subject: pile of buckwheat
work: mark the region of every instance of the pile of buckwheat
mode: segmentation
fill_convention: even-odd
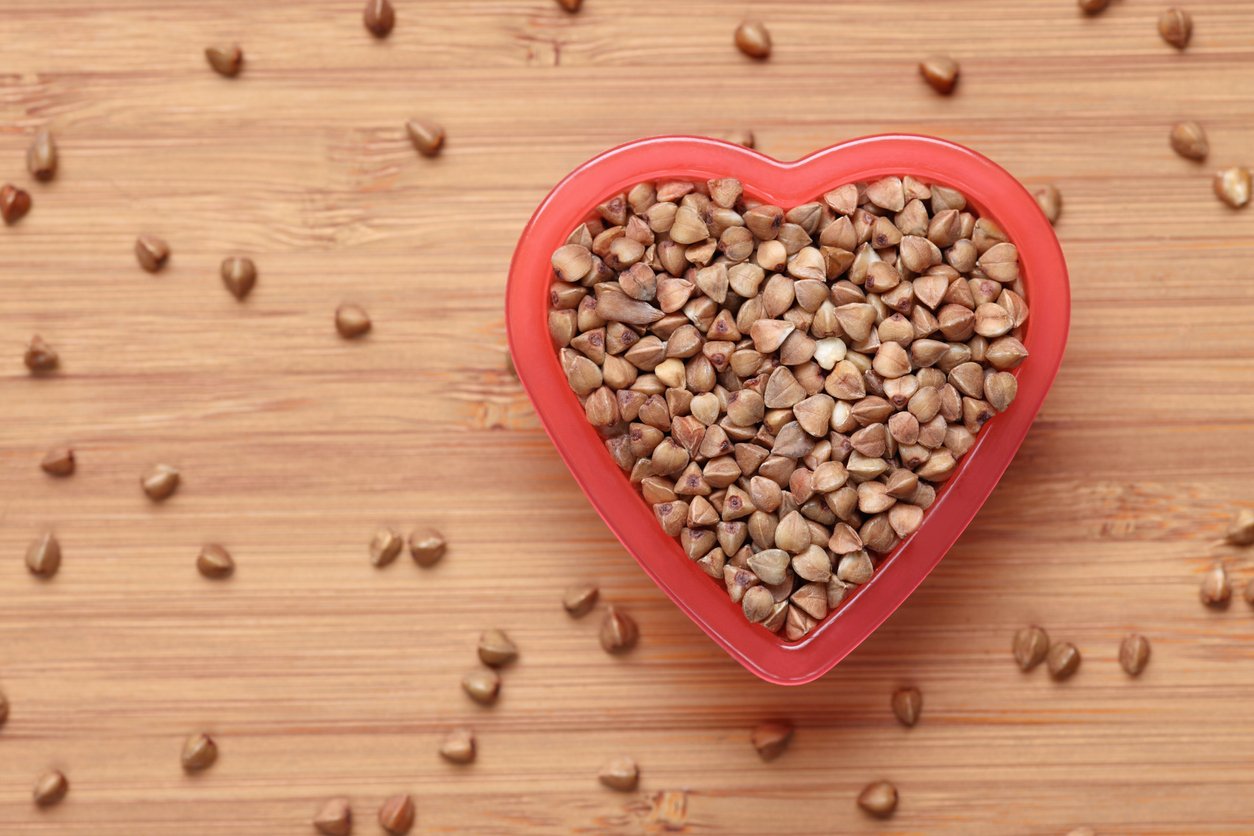
[[[919,528],[926,510],[986,421],[1010,406],[1018,389],[1013,371],[1028,354],[1019,336],[1027,315],[1016,247],[995,223],[968,210],[965,196],[950,188],[890,175],[874,182],[842,185],[814,202],[787,209],[751,200],[738,180],[644,182],[608,200],[554,252],[549,327],[570,385],[613,457],[650,504],[660,525],[704,572],[722,583],[748,619],[794,640],[802,637],[876,571],[876,561]]]

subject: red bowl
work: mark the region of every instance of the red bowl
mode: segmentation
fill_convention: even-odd
[[[882,135],[847,141],[793,162],[781,162],[741,146],[705,138],[663,137],[640,140],[609,150],[578,167],[549,193],[524,229],[511,265],[505,305],[510,349],[519,376],[557,450],[601,517],[649,576],[712,639],[755,675],[776,684],[801,684],[816,679],[836,665],[897,609],[940,561],[986,500],[1021,444],[1059,368],[1067,338],[1070,308],[1067,269],[1056,237],[1031,195],[1007,171],[972,150],[937,138],[904,135]],[[789,642],[745,620],[739,606],[662,531],[646,503],[612,459],[567,384],[547,328],[552,252],[605,200],[643,180],[736,177],[743,182],[746,195],[787,208],[815,199],[838,185],[890,175],[910,175],[959,189],[978,213],[997,222],[1017,246],[1030,314],[1023,340],[1031,355],[1016,371],[1019,393],[1010,408],[987,424],[927,512],[920,528],[885,557],[874,577],[801,641]]]

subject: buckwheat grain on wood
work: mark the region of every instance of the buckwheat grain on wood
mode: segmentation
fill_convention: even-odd
[[[406,124],[406,130],[412,144],[419,153],[427,157],[434,157],[440,154],[444,146],[446,135],[443,127],[431,121],[423,119],[411,119]]]
[[[1252,189],[1252,177],[1249,169],[1240,166],[1223,169],[1216,173],[1213,185],[1216,196],[1223,202],[1234,209],[1241,209],[1250,202]]]
[[[1051,676],[1056,680],[1064,680],[1069,678],[1078,670],[1081,660],[1081,656],[1075,645],[1069,642],[1063,642],[1052,644],[1046,658],[1046,663]]]
[[[755,20],[746,20],[739,25],[735,31],[734,41],[738,49],[747,56],[761,60],[770,57],[772,46],[770,34],[764,24]]]
[[[378,820],[380,827],[392,836],[403,836],[411,831],[415,822],[416,816],[415,806],[411,796],[407,794],[400,794],[387,799],[380,808],[378,814]]]
[[[155,273],[163,269],[170,256],[170,248],[164,240],[152,235],[142,235],[137,238],[135,245],[136,258],[142,269],[151,273]]]
[[[480,637],[477,648],[478,656],[483,663],[492,667],[502,667],[514,661],[518,655],[518,650],[514,642],[500,629],[490,629],[483,632]]]
[[[889,818],[894,813],[898,802],[898,794],[895,786],[888,781],[877,781],[866,786],[860,794],[857,800],[858,806],[865,812],[877,818]]]
[[[390,0],[367,0],[363,13],[363,23],[366,29],[377,38],[386,38],[391,32],[395,24],[395,10]]]
[[[1052,225],[1057,223],[1062,211],[1062,196],[1058,188],[1052,184],[1048,184],[1032,192],[1033,196],[1043,213]]]
[[[59,365],[59,355],[40,335],[34,335],[30,340],[24,354],[24,362],[29,371],[33,374],[38,375],[50,373],[56,370]]]
[[[1050,642],[1045,630],[1037,626],[1023,627],[1015,633],[1012,648],[1012,652],[1016,663],[1022,671],[1028,672],[1044,661],[1049,650]]]
[[[46,453],[40,464],[42,470],[49,475],[57,477],[67,477],[73,474],[76,468],[76,462],[75,453],[72,447],[63,445],[50,448]]]
[[[476,741],[473,732],[465,728],[458,728],[450,731],[441,744],[439,753],[443,758],[451,763],[460,764],[467,764],[473,762],[476,756]]]
[[[370,563],[377,567],[382,567],[390,564],[398,557],[404,546],[404,538],[394,529],[386,527],[380,527],[373,535],[368,548]]]
[[[27,152],[27,167],[30,174],[40,181],[48,181],[54,177],[58,166],[58,151],[56,143],[51,133],[46,129],[40,129],[36,133]]]
[[[462,679],[462,688],[470,698],[481,705],[492,705],[496,700],[499,694],[501,683],[499,675],[493,670],[489,668],[476,668],[466,673]]]
[[[590,612],[597,602],[599,595],[599,588],[592,584],[580,583],[569,586],[564,593],[562,601],[563,607],[569,615],[575,618],[579,618]]]
[[[602,647],[607,653],[616,654],[626,653],[636,645],[639,637],[639,629],[635,620],[618,608],[610,605],[607,609],[599,631],[599,639]]]
[[[916,725],[920,716],[922,707],[922,694],[917,688],[907,687],[896,690],[892,696],[891,703],[894,715],[902,725],[909,727]]]
[[[24,217],[30,210],[32,206],[32,199],[28,192],[11,184],[5,184],[0,190],[0,216],[6,224],[11,225],[16,223]]]
[[[1244,508],[1237,512],[1232,521],[1226,534],[1225,538],[1228,543],[1239,546],[1247,546],[1254,545],[1254,509]]]
[[[794,729],[791,723],[780,721],[766,721],[755,727],[751,736],[751,742],[762,761],[771,761],[776,759],[787,749],[794,735]]]
[[[621,792],[629,792],[637,788],[639,780],[639,769],[635,761],[627,756],[619,756],[606,763],[598,773],[598,778],[602,785]]]
[[[181,480],[180,472],[174,467],[164,464],[159,464],[147,471],[141,478],[141,487],[145,494],[154,502],[162,502],[174,494],[178,488]]]
[[[32,797],[35,804],[40,807],[48,807],[56,805],[64,799],[69,789],[69,784],[65,775],[60,770],[49,770],[38,777],[32,791]]]
[[[1232,587],[1230,578],[1224,565],[1217,562],[1204,574],[1199,590],[1200,599],[1206,605],[1213,608],[1222,608],[1227,606],[1231,597]]]
[[[958,80],[960,68],[957,62],[946,55],[934,55],[926,58],[919,65],[920,74],[927,84],[942,95],[947,95],[953,92]]]
[[[206,578],[217,580],[228,578],[235,572],[235,561],[225,547],[214,543],[204,544],[197,557],[196,564],[199,573]]]
[[[216,762],[218,755],[218,746],[215,740],[207,734],[199,733],[191,736],[185,742],[181,754],[181,762],[184,770],[188,772],[199,772],[209,768]]]
[[[1158,22],[1158,31],[1165,42],[1181,50],[1186,48],[1191,38],[1193,27],[1192,19],[1188,12],[1175,7],[1165,10],[1160,16]]]
[[[242,49],[238,45],[229,44],[227,45],[214,45],[206,48],[205,53],[206,60],[212,69],[219,74],[228,78],[237,76],[242,69],[244,60]]]
[[[447,542],[441,533],[431,528],[421,528],[413,530],[409,538],[409,546],[412,558],[419,565],[429,569],[441,560],[447,549]]]
[[[1198,161],[1204,160],[1209,152],[1208,138],[1204,128],[1198,123],[1191,120],[1174,124],[1169,135],[1171,146],[1176,153],[1187,159]]]
[[[255,286],[257,279],[257,269],[252,259],[244,257],[228,257],[221,263],[220,274],[224,285],[235,298],[242,301],[251,293]]]
[[[1149,641],[1143,636],[1139,634],[1132,634],[1125,637],[1121,643],[1119,653],[1119,662],[1124,671],[1130,676],[1136,677],[1142,672],[1148,663],[1151,651]]]
[[[335,313],[335,325],[338,332],[344,339],[355,339],[363,336],[371,330],[372,322],[367,312],[361,306],[353,304],[343,304],[338,307]]]
[[[38,577],[47,579],[56,575],[61,565],[62,553],[58,539],[50,532],[45,532],[28,547],[26,554],[26,564],[29,572]]]
[[[331,798],[321,807],[312,822],[316,830],[325,836],[350,836],[352,829],[352,813],[349,801],[344,798]]]

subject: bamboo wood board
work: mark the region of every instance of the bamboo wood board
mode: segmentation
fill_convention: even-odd
[[[0,733],[0,832],[19,834],[303,834],[323,798],[347,794],[367,835],[384,796],[412,791],[421,833],[1063,833],[1085,824],[1104,834],[1254,832],[1254,609],[1205,610],[1196,599],[1200,572],[1222,555],[1242,583],[1254,575],[1254,556],[1214,546],[1234,506],[1254,502],[1254,209],[1230,212],[1211,195],[1212,168],[1254,161],[1254,1],[1188,2],[1197,32],[1183,55],[1158,40],[1159,3],[1127,0],[1088,20],[1067,0],[976,2],[588,2],[576,17],[547,0],[397,0],[398,27],[384,43],[365,34],[358,0],[0,0],[0,177],[30,189],[35,209],[0,239],[0,678],[13,712]],[[1034,429],[994,496],[939,569],[887,624],[825,679],[786,690],[755,681],[673,608],[608,533],[560,463],[505,363],[502,294],[512,246],[538,200],[574,165],[618,142],[658,133],[712,134],[748,127],[764,152],[787,160],[852,136],[887,131],[936,133],[988,154],[1030,185],[1056,181],[1066,198],[1059,233],[1071,267],[1075,309],[1068,358]],[[599,650],[595,617],[572,623],[557,604],[562,586],[587,577],[641,623],[639,649],[619,660]],[[523,649],[495,709],[475,707],[458,688],[480,629],[505,627]],[[1008,658],[1012,630],[1031,620],[1081,647],[1083,668],[1068,684],[1020,674]],[[382,523],[441,527],[452,546],[437,569],[369,566],[364,544]],[[31,133],[46,123],[57,133],[63,166],[52,184],[31,184],[22,160]],[[777,47],[769,63],[750,63],[731,48],[731,29],[750,8],[768,23]],[[21,559],[27,543],[48,526],[62,539],[64,566],[52,583],[30,578]],[[941,48],[963,64],[958,94],[942,100],[916,78],[915,62]],[[763,765],[747,742],[754,723],[782,716],[798,724],[792,749]],[[1168,126],[1185,117],[1207,125],[1213,157],[1202,167],[1172,155]],[[244,305],[223,292],[216,265],[229,252],[254,256],[260,284]],[[902,803],[891,822],[869,821],[853,805],[860,787],[881,776],[898,785]],[[182,738],[204,728],[220,739],[219,764],[189,779],[177,764]],[[447,153],[433,162],[416,156],[401,127],[416,115],[448,127]],[[158,508],[138,491],[139,473],[160,461],[183,469],[181,492]],[[64,370],[52,380],[29,380],[19,358],[35,331],[60,350]],[[624,796],[595,783],[600,763],[623,752],[642,765],[641,791]],[[469,769],[444,764],[435,753],[444,729],[473,725],[481,755]],[[1115,664],[1119,637],[1134,629],[1151,638],[1154,656],[1141,680],[1130,681]],[[229,583],[203,581],[192,564],[204,541],[225,542],[240,564]],[[375,333],[357,344],[336,337],[331,312],[350,299],[371,311]],[[137,269],[131,244],[141,231],[166,237],[175,255],[155,278]],[[247,69],[233,81],[208,72],[201,50],[217,40],[242,43]],[[73,785],[61,806],[39,812],[28,797],[36,774],[59,766]],[[890,691],[910,682],[925,693],[923,720],[907,731],[889,713]],[[79,473],[53,481],[36,466],[46,447],[65,440],[78,448]]]

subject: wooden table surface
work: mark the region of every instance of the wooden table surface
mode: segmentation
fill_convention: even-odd
[[[1183,55],[1160,41],[1154,23],[1163,3],[1128,0],[1089,20],[1068,0],[850,3],[591,0],[573,17],[548,0],[397,0],[398,26],[383,43],[363,31],[360,0],[0,0],[0,176],[32,191],[34,211],[0,234],[0,679],[13,708],[0,733],[0,832],[19,834],[303,834],[323,798],[348,795],[366,835],[385,796],[413,792],[421,833],[1065,833],[1082,824],[1109,833],[1254,832],[1254,609],[1207,610],[1197,602],[1200,573],[1219,557],[1242,584],[1254,575],[1254,554],[1216,545],[1233,508],[1254,503],[1254,209],[1229,211],[1210,192],[1214,167],[1254,163],[1254,1],[1188,2],[1197,32]],[[610,535],[563,467],[506,365],[502,296],[513,243],[537,202],[569,169],[601,150],[640,135],[753,129],[764,152],[787,160],[849,137],[888,130],[936,133],[988,154],[1030,185],[1057,182],[1066,199],[1058,232],[1070,263],[1075,310],[1068,357],[1033,431],[993,497],[936,573],[869,641],[819,683],[787,690],[755,680],[675,610]],[[609,658],[596,643],[597,617],[572,622],[557,604],[564,585],[586,577],[639,621],[643,639],[628,657]],[[494,709],[474,706],[458,687],[483,627],[505,627],[522,648]],[[438,568],[369,566],[365,544],[378,524],[439,526],[452,544]],[[1012,631],[1030,621],[1080,646],[1085,663],[1069,683],[1018,672],[1008,655]],[[32,133],[46,124],[57,133],[63,166],[52,184],[33,183],[22,159]],[[731,48],[731,30],[750,8],[769,24],[777,48],[768,63],[753,63]],[[795,743],[778,762],[762,764],[747,741],[755,722],[780,716],[797,724]],[[941,99],[917,79],[915,62],[941,48],[962,61],[959,92]],[[1184,117],[1206,124],[1213,152],[1204,166],[1178,159],[1167,146],[1168,126]],[[242,305],[222,290],[216,265],[232,252],[255,257],[260,284]],[[862,785],[883,776],[900,787],[900,809],[889,823],[869,820],[853,804]],[[65,563],[49,583],[28,575],[22,553],[44,528],[61,538]],[[218,736],[222,757],[208,773],[187,778],[178,765],[182,739],[202,729]],[[445,730],[466,723],[478,732],[480,757],[470,768],[443,764],[435,750]],[[442,158],[418,158],[401,128],[414,115],[441,121],[450,135]],[[182,468],[183,488],[164,506],[147,502],[136,480],[157,461]],[[640,792],[615,794],[594,779],[601,762],[626,752],[642,766]],[[62,372],[37,381],[21,365],[24,342],[38,331],[62,353]],[[240,565],[227,583],[200,578],[193,559],[204,541],[226,543]],[[350,299],[369,308],[376,330],[360,343],[337,338],[331,312]],[[131,245],[140,231],[166,237],[175,255],[160,276],[138,270]],[[1133,629],[1151,638],[1154,659],[1138,681],[1119,670],[1117,642]],[[247,69],[234,81],[210,73],[201,50],[217,40],[242,43]],[[41,812],[29,797],[37,773],[60,767],[72,783],[65,803]],[[907,731],[889,713],[890,691],[910,682],[924,691],[923,720]],[[46,447],[66,440],[78,448],[78,474],[55,481],[37,467]]]

